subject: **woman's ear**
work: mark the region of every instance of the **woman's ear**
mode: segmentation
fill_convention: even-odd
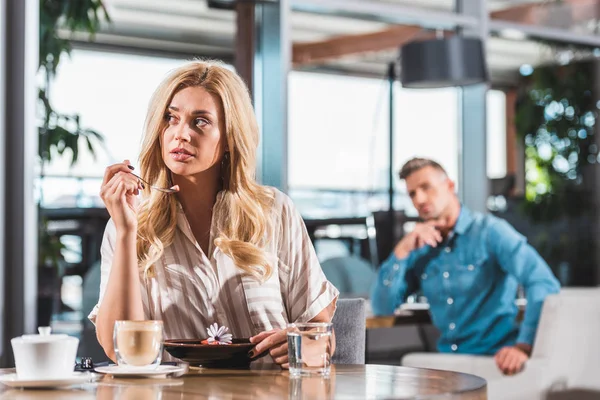
[[[223,136],[225,137],[222,137],[219,144],[221,144],[223,146],[224,152],[228,152],[230,151],[229,146],[229,140],[228,142],[227,137]]]

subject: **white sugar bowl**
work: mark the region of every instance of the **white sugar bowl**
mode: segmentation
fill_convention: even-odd
[[[79,339],[63,334],[51,334],[51,327],[38,327],[39,335],[25,335],[11,339],[15,361],[17,378],[21,380],[43,380],[62,379],[71,376],[73,373],[79,341]]]

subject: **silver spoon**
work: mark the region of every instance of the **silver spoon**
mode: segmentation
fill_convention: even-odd
[[[131,174],[137,178],[142,182],[146,184],[151,188],[165,193],[175,193],[179,192],[179,186],[175,185],[169,188],[162,188],[157,186],[151,185],[151,184],[132,172],[130,172]]]
[[[177,363],[177,367],[181,367],[182,369],[176,372],[169,374],[168,373],[168,377],[173,378],[177,378],[182,376],[188,373],[189,371],[189,364],[187,363]]]

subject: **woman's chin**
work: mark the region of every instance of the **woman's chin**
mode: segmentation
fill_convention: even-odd
[[[167,167],[171,172],[173,174],[178,175],[183,177],[196,175],[207,171],[207,168],[204,168],[201,166],[177,162],[178,163],[168,162]]]

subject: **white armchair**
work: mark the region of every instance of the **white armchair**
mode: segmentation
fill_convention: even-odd
[[[482,377],[488,381],[488,400],[497,400],[546,399],[549,392],[575,388],[600,390],[600,289],[592,288],[581,289],[563,289],[560,294],[548,296],[544,304],[532,355],[522,372],[514,376],[505,376],[497,369],[493,357],[464,355],[425,353],[412,353],[403,358],[402,365],[414,367],[447,370],[469,373]]]

